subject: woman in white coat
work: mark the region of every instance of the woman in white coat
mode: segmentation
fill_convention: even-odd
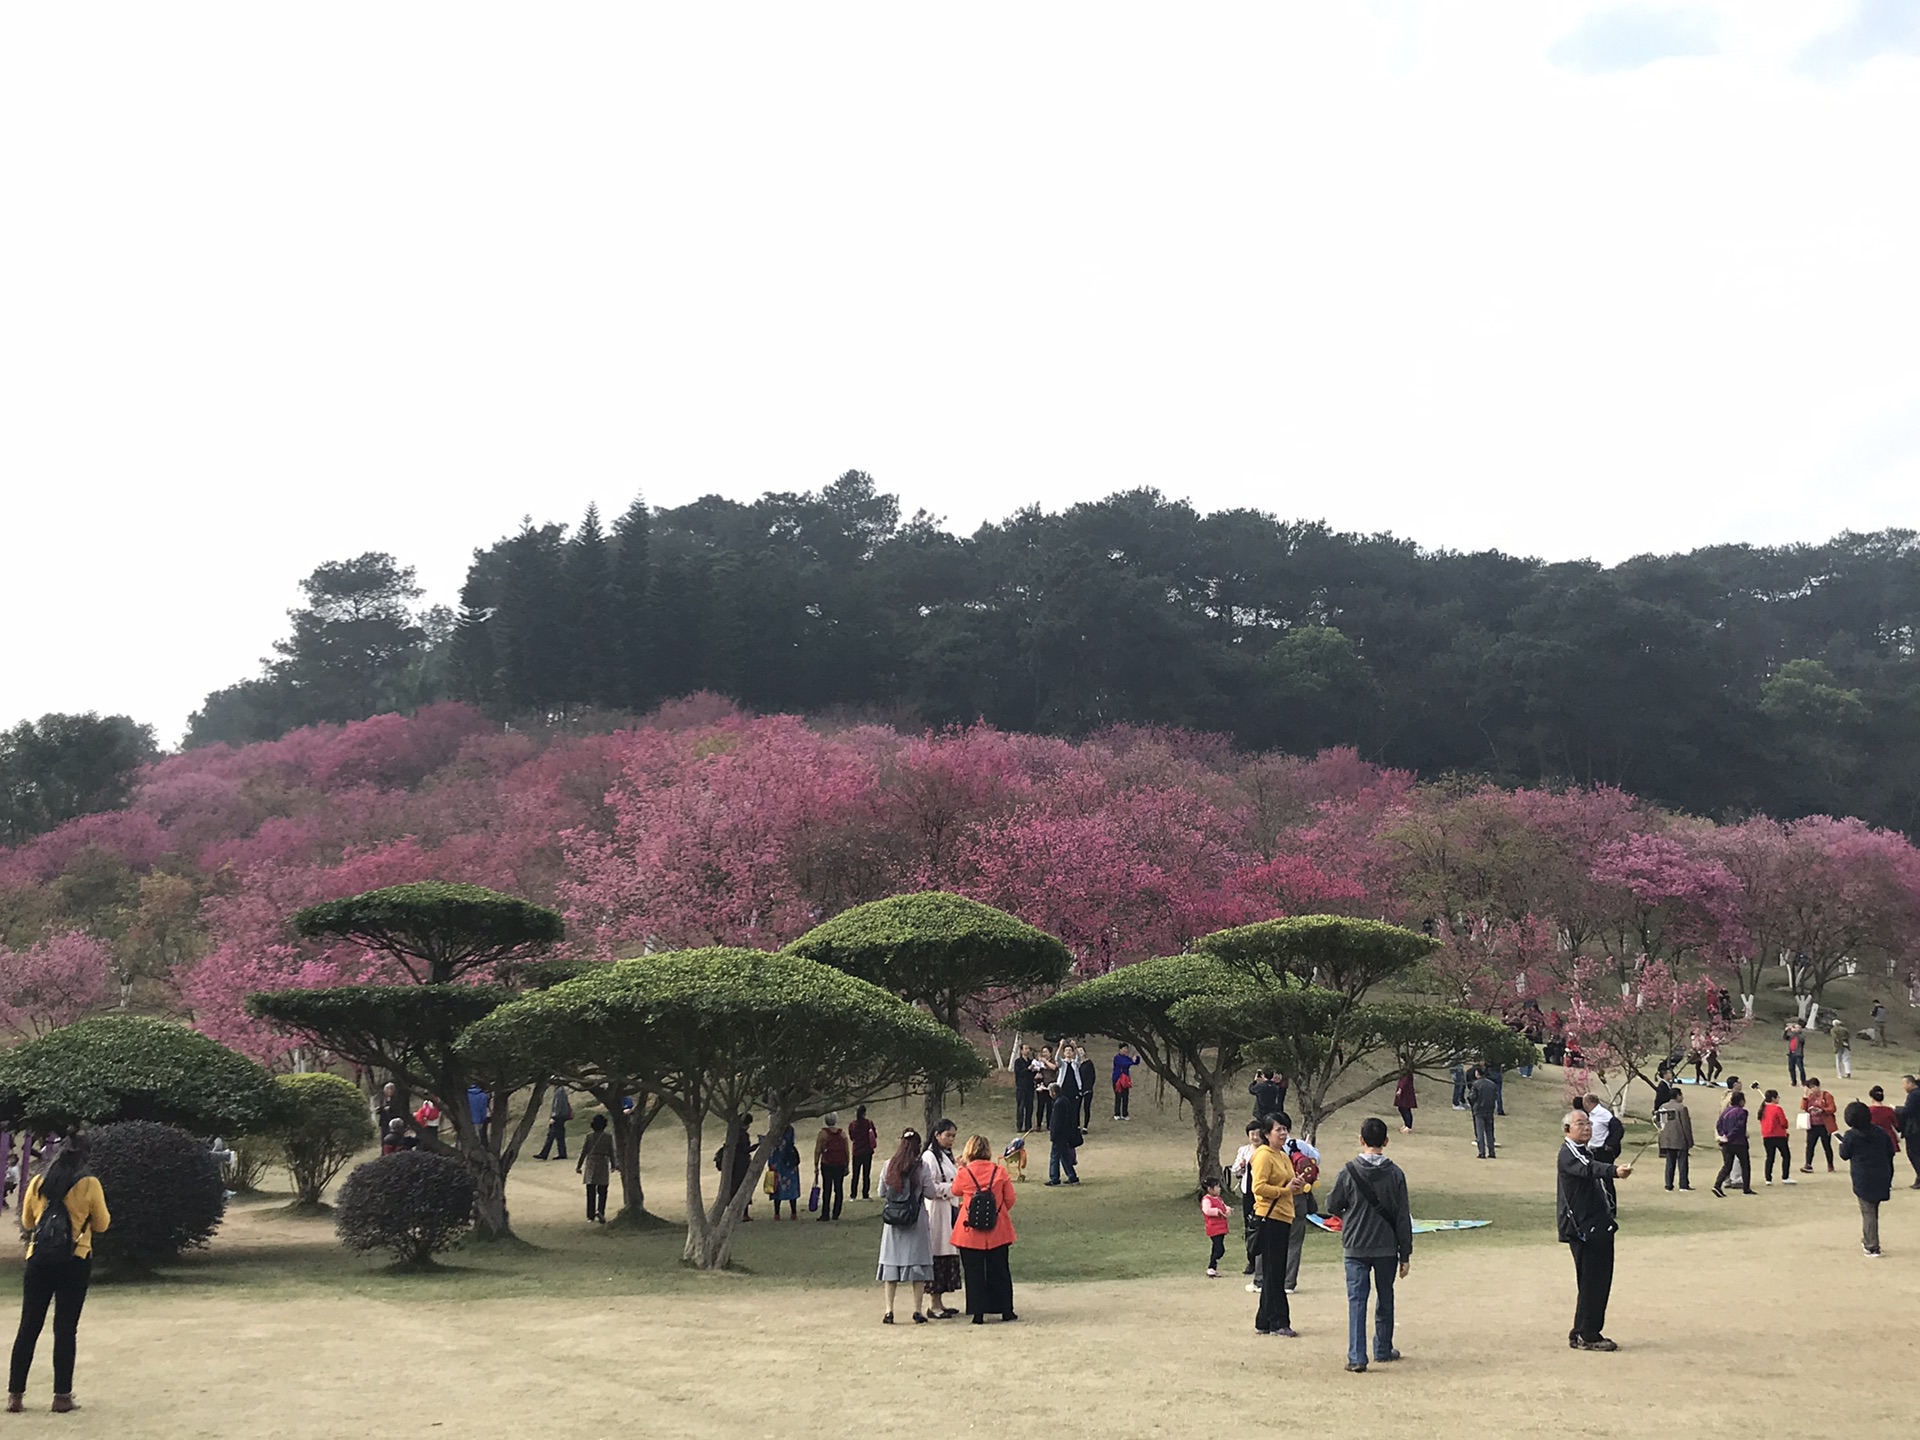
[[[953,1152],[957,1131],[956,1122],[943,1118],[936,1124],[922,1159],[923,1183],[932,1255],[933,1278],[928,1288],[929,1316],[934,1319],[952,1318],[961,1312],[946,1305],[945,1296],[962,1288],[962,1268],[958,1249],[951,1238],[956,1217],[951,1196],[957,1165]]]

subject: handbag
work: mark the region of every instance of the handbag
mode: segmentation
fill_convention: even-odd
[[[1802,1111],[1796,1116],[1795,1129],[1802,1131],[1807,1131],[1811,1129],[1811,1120],[1809,1112]]]
[[[811,1188],[807,1207],[810,1213],[817,1212],[820,1206],[821,1198],[821,1187],[817,1179]]]
[[[765,1171],[763,1182],[763,1188],[767,1197],[772,1197],[777,1193],[779,1182],[778,1176],[775,1170],[770,1166]]]

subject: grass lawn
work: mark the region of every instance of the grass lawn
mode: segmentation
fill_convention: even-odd
[[[1381,1436],[1755,1434],[1769,1397],[1813,1425],[1856,1435],[1906,1434],[1920,1385],[1913,1318],[1920,1308],[1920,1193],[1898,1188],[1882,1219],[1886,1259],[1864,1261],[1845,1168],[1750,1197],[1713,1198],[1711,1148],[1696,1150],[1693,1194],[1664,1193],[1653,1154],[1622,1188],[1620,1266],[1609,1330],[1624,1348],[1610,1357],[1568,1351],[1572,1266],[1553,1236],[1553,1161],[1564,1098],[1559,1070],[1509,1080],[1501,1159],[1474,1161],[1468,1117],[1449,1110],[1445,1086],[1422,1084],[1415,1136],[1391,1136],[1422,1218],[1486,1218],[1489,1229],[1421,1237],[1398,1303],[1401,1364],[1348,1376],[1338,1241],[1311,1233],[1293,1314],[1300,1340],[1256,1339],[1240,1278],[1205,1279],[1201,1220],[1190,1192],[1192,1129],[1143,1082],[1125,1127],[1097,1110],[1077,1189],[1043,1189],[1044,1146],[1014,1209],[1017,1325],[879,1325],[877,1202],[853,1202],[839,1225],[771,1223],[762,1198],[729,1275],[699,1275],[679,1266],[679,1232],[588,1228],[573,1165],[522,1160],[508,1190],[525,1248],[469,1246],[439,1274],[400,1277],[339,1250],[326,1221],[283,1214],[284,1196],[237,1203],[214,1245],[147,1284],[96,1284],[83,1324],[77,1389],[86,1410],[59,1422],[64,1433],[154,1437],[568,1436],[843,1435],[871,1430],[908,1406],[914,1429],[1000,1435],[1104,1428],[1148,1437],[1259,1423]],[[1833,1083],[1817,1041],[1813,1068],[1844,1103],[1878,1080],[1896,1099],[1915,1050],[1857,1048],[1854,1082]],[[650,1204],[670,1221],[681,1215],[680,1134],[664,1121],[648,1137]],[[1785,1088],[1775,1022],[1727,1056],[1733,1071]],[[1004,1143],[1011,1094],[984,1090],[955,1119]],[[47,1427],[49,1336],[43,1340],[21,1427]],[[1322,1143],[1332,1163],[1348,1154],[1363,1108],[1340,1114]],[[1694,1105],[1696,1132],[1709,1135],[1719,1096],[1706,1091]],[[906,1108],[876,1118],[897,1136]],[[1915,1027],[1901,1004],[1895,1035]]]

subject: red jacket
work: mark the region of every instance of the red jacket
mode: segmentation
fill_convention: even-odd
[[[1017,1238],[1009,1216],[1015,1201],[1014,1187],[1005,1169],[993,1160],[961,1162],[952,1182],[951,1201],[958,1211],[951,1237],[953,1245],[963,1249],[988,1250],[1012,1244]],[[991,1188],[997,1203],[997,1220],[992,1231],[981,1232],[967,1227],[966,1220],[971,1197],[982,1188]]]
[[[1413,1076],[1404,1074],[1397,1083],[1393,1102],[1396,1109],[1410,1109],[1417,1108]]]
[[[1786,1138],[1789,1133],[1789,1123],[1783,1108],[1776,1103],[1764,1103],[1761,1108],[1759,1117],[1760,1131],[1763,1138]]]

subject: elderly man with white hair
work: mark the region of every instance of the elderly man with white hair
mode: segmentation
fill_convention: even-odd
[[[1569,1245],[1576,1272],[1577,1294],[1574,1322],[1569,1334],[1570,1348],[1613,1352],[1618,1346],[1603,1333],[1614,1268],[1614,1238],[1618,1227],[1616,1201],[1612,1182],[1630,1176],[1631,1165],[1615,1165],[1597,1156],[1590,1147],[1594,1137],[1593,1123],[1584,1109],[1574,1108],[1563,1119],[1565,1139],[1558,1156],[1557,1204],[1559,1240]]]

